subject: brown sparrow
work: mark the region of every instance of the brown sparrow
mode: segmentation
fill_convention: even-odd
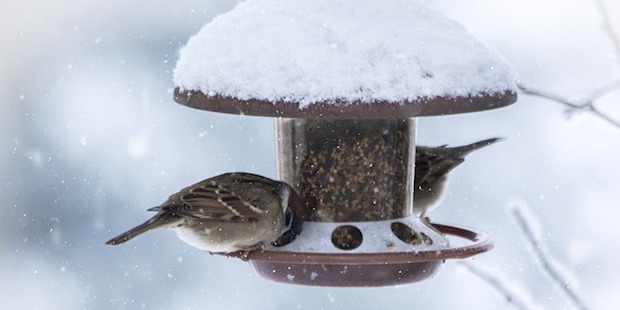
[[[416,151],[414,187],[414,212],[418,214],[423,218],[426,212],[438,203],[443,194],[448,177],[449,172],[457,166],[464,162],[464,158],[470,153],[481,148],[502,140],[501,138],[494,138],[484,140],[467,145],[456,147],[448,147],[444,145],[436,147],[417,146]]]
[[[240,251],[248,251],[262,247],[266,242],[276,246],[283,246],[293,241],[300,233],[305,215],[304,204],[296,192],[286,183],[269,179],[258,175],[246,173],[227,173],[207,179],[183,189],[172,195],[161,205],[147,210],[158,211],[156,215],[144,223],[106,242],[112,245],[123,243],[151,229],[169,227],[174,229],[181,240],[196,248],[214,253],[230,253]]]

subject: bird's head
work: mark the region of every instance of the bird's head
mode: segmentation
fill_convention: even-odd
[[[272,243],[275,246],[283,246],[290,243],[295,240],[297,236],[301,233],[303,223],[306,217],[306,208],[304,202],[294,189],[285,183],[281,183],[282,187],[281,193],[283,208],[282,207],[285,224],[285,227],[282,235],[277,240]]]

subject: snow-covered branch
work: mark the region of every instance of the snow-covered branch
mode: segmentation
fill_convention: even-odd
[[[576,290],[576,286],[569,281],[569,276],[559,262],[552,258],[542,240],[540,227],[537,220],[528,208],[523,204],[511,204],[508,209],[515,220],[518,227],[523,234],[526,240],[531,247],[536,260],[539,264],[542,271],[549,276],[551,280],[559,286],[565,293],[576,307],[580,309],[588,309],[580,293]]]
[[[519,286],[500,274],[500,273],[490,269],[479,266],[468,261],[463,261],[458,263],[467,268],[468,271],[475,275],[488,284],[501,294],[504,298],[516,308],[519,309],[529,310],[536,309],[543,309],[533,301],[530,292],[525,288]]]

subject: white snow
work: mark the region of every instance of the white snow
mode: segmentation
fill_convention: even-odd
[[[494,94],[508,90],[516,92],[514,74],[510,65],[500,56],[468,33],[463,26],[416,0],[359,1],[249,0],[239,4],[234,10],[217,17],[192,38],[182,50],[174,74],[174,84],[182,90],[200,91],[206,94],[228,96],[242,100],[251,98],[272,101],[299,102],[301,108],[317,102],[352,101],[372,102],[382,100],[393,102],[414,101],[421,98],[439,96],[476,96],[482,93]]]

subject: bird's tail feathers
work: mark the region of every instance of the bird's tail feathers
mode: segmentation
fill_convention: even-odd
[[[466,145],[457,147],[454,147],[453,150],[458,154],[460,158],[463,158],[474,151],[503,140],[504,140],[504,138],[496,137],[497,138],[492,138],[483,140]]]
[[[153,228],[154,228],[150,220],[133,228],[107,241],[106,244],[113,245],[115,245],[123,243]]]
[[[106,242],[106,244],[115,245],[123,243],[143,233],[156,228],[166,227],[175,225],[170,219],[157,215],[152,218],[141,224],[113,238]]]

